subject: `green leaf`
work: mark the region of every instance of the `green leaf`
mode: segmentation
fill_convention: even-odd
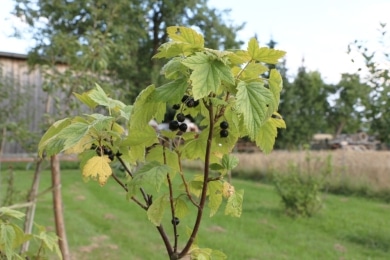
[[[191,45],[187,43],[173,42],[169,42],[162,44],[158,49],[158,53],[154,55],[153,58],[171,58],[177,56],[186,56],[191,54],[195,51],[200,49],[199,48],[195,48]]]
[[[156,226],[160,226],[162,219],[163,218],[165,209],[168,204],[168,195],[166,194],[164,194],[153,201],[152,205],[148,208],[147,213],[147,215],[150,221]]]
[[[247,49],[248,53],[252,59],[258,61],[270,64],[274,64],[278,63],[278,60],[283,57],[286,53],[286,52],[279,50],[271,49],[267,47],[261,47],[260,49],[258,42],[255,38],[253,38],[249,41]]]
[[[183,218],[189,213],[189,209],[185,200],[180,197],[174,199],[175,215],[175,216],[179,218]]]
[[[38,145],[38,154],[41,158],[45,149],[46,149],[50,142],[57,138],[58,133],[64,128],[68,126],[71,122],[71,119],[67,118],[64,118],[64,119],[57,121],[50,126],[50,127],[45,133],[42,137]],[[62,147],[62,146],[57,149],[53,149],[56,150],[61,151]],[[49,147],[50,150],[53,150],[52,147]],[[53,146],[53,143],[49,145]]]
[[[210,217],[214,215],[218,210],[222,202],[222,195],[223,187],[223,183],[219,181],[210,181],[208,185],[208,191],[209,199],[208,206],[210,209]]]
[[[194,46],[194,47],[203,48],[204,44],[204,39],[202,35],[198,33],[194,30],[190,28],[178,26],[171,26],[167,28],[168,37],[169,36],[173,41],[177,42],[181,42],[190,44]]]
[[[254,57],[255,60],[269,64],[277,64],[279,61],[279,59],[285,56],[286,52],[284,51],[279,50],[271,49],[267,47],[260,47],[259,50],[258,54]]]
[[[204,176],[201,174],[196,174],[193,179],[189,183],[189,189],[191,193],[198,197],[199,197],[202,191],[203,185]]]
[[[263,150],[264,153],[268,153],[272,151],[277,135],[277,128],[286,128],[286,126],[284,120],[280,118],[273,118],[271,117],[262,125],[255,139],[256,145]]]
[[[7,259],[11,259],[14,254],[13,249],[13,243],[16,237],[16,234],[13,226],[5,223],[0,223],[0,247],[1,251],[5,252]]]
[[[140,187],[146,184],[149,184],[158,192],[167,175],[171,170],[168,166],[160,163],[156,161],[151,161],[153,162],[149,162],[141,167],[136,173],[134,177],[129,184],[129,186],[133,186]]]
[[[164,160],[166,163],[173,171],[174,172],[179,172],[180,170],[178,155],[173,151],[165,148],[161,145],[157,145],[150,150],[146,156],[146,160],[149,161],[156,161],[160,163],[160,164],[164,164]]]
[[[89,124],[80,122],[76,122],[69,125],[62,129],[58,134],[57,138],[65,140],[64,141],[64,146],[61,150],[66,150],[77,144],[84,136],[88,134],[89,128]]]
[[[85,92],[81,94],[75,93],[73,93],[77,99],[90,108],[93,109],[99,104],[93,100],[89,95],[89,92]]]
[[[240,82],[238,86],[238,91],[236,96],[237,100],[238,108],[239,112],[242,114],[245,128],[248,132],[249,137],[254,140],[256,135],[259,131],[264,122],[272,113],[271,111],[276,105],[273,95],[269,89],[265,88],[263,84],[259,82],[249,82],[251,83]]]
[[[154,95],[155,87],[154,85],[150,85],[139,94],[133,106],[132,113],[130,119],[130,131],[135,128],[143,130],[148,125],[150,120],[154,118],[158,121],[162,121],[164,117],[166,109],[166,106],[164,102],[156,102],[152,100],[152,96]]]
[[[45,247],[51,251],[56,253],[60,260],[61,258],[62,260],[62,256],[58,243],[58,238],[55,233],[51,232],[47,232],[45,227],[35,224],[35,225],[39,231],[39,234],[34,237],[40,240],[44,243]]]
[[[133,107],[132,105],[128,105],[126,106],[121,109],[120,108],[120,112],[121,118],[122,116],[125,120],[129,121],[130,119],[131,114]]]
[[[182,102],[181,101],[181,100],[187,89],[188,85],[187,79],[183,77],[180,77],[180,78],[165,84],[155,90],[152,99],[157,102],[164,102],[173,104]]]
[[[88,96],[95,102],[100,105],[103,106],[109,107],[110,106],[110,102],[109,98],[101,87],[97,84],[95,84],[95,88],[88,92]]]
[[[206,128],[199,134],[198,138],[191,140],[187,142],[182,146],[181,147],[183,153],[183,157],[189,159],[196,159],[201,158],[199,159],[204,160],[205,154],[205,148],[207,143],[208,133],[208,129]]]
[[[239,159],[235,156],[231,154],[224,154],[221,162],[223,167],[227,170],[231,170],[235,168],[239,163]]]
[[[163,74],[164,74],[166,79],[175,79],[179,77],[180,76],[185,75],[188,69],[182,63],[183,57],[175,57],[170,60],[162,67],[161,72]]]
[[[145,147],[148,147],[154,144],[154,143],[158,143],[157,135],[156,132],[153,127],[152,127],[148,125],[142,129],[131,129],[127,137],[123,142],[124,145],[132,146],[136,146],[141,145]]]
[[[230,84],[235,84],[234,78],[229,66],[225,65],[224,63],[216,59],[212,59],[212,57],[202,52],[197,52],[196,54],[182,61],[184,65],[193,70],[191,74],[190,79],[192,83],[193,89],[192,88],[194,100],[197,100],[207,96],[212,92],[217,94],[221,84],[221,80],[223,80]]]
[[[226,215],[230,215],[236,217],[240,217],[242,212],[242,207],[244,190],[238,190],[240,191],[235,191],[228,199],[227,204],[225,209],[225,213]]]
[[[260,63],[251,62],[251,63],[246,66],[244,71],[243,72],[241,77],[239,78],[243,80],[250,79],[258,79],[261,75],[269,70],[267,67]]]
[[[6,216],[9,217],[15,218],[21,220],[25,215],[25,214],[19,211],[11,209],[7,207],[0,207],[0,217]]]
[[[270,76],[268,81],[269,83],[269,88],[272,93],[273,93],[276,104],[278,105],[280,100],[280,94],[282,90],[283,86],[283,82],[282,78],[280,74],[277,70],[273,69],[270,72]],[[275,112],[277,108],[277,106],[275,110],[271,112]]]

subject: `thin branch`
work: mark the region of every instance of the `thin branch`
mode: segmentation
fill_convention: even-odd
[[[146,204],[147,204],[147,208],[146,209],[152,204],[152,196],[147,194],[144,190],[143,188],[140,188],[141,193],[144,199]],[[133,175],[131,171],[127,166],[121,157],[117,154],[116,156],[127,173],[133,178]],[[127,188],[126,189],[127,191]]]
[[[166,233],[162,225],[156,227],[158,231],[164,242],[165,246],[167,250],[168,255],[171,256],[173,255],[173,250]]]
[[[173,229],[174,233],[174,242],[173,253],[176,253],[177,251],[178,238],[177,229],[177,225],[175,219],[176,219],[175,214],[175,208],[173,198],[173,191],[171,179],[169,173],[167,173],[167,179],[169,190],[169,197],[171,212]],[[165,150],[165,146],[163,146],[163,159],[165,166],[167,163],[167,162]]]
[[[205,105],[209,112],[210,123],[208,137],[206,145],[206,149],[204,167],[204,178],[201,196],[199,206],[195,223],[191,235],[182,251],[181,251],[179,255],[179,259],[183,257],[187,254],[193,243],[195,239],[199,229],[203,213],[203,209],[205,205],[207,193],[209,172],[210,160],[211,152],[211,148],[213,136],[214,121],[213,118],[214,115],[213,106],[210,100],[209,103]]]
[[[127,192],[128,192],[128,189],[124,183],[114,174],[111,175],[118,184]],[[142,208],[145,210],[149,209],[148,208],[148,206],[142,204],[138,199],[133,196],[132,195],[131,199]]]
[[[177,225],[175,219],[175,210],[173,198],[173,194],[172,183],[168,172],[167,177],[167,178],[169,189],[169,196],[171,211],[172,218],[172,222],[174,234],[174,243],[173,252],[176,253],[177,251],[178,238],[177,229]]]
[[[116,156],[121,164],[124,168],[127,173],[133,178],[133,175],[131,171],[127,166],[123,160],[120,156],[121,155],[116,155]]]
[[[185,179],[185,177],[183,173],[181,161],[180,155],[181,154],[177,153],[178,157],[179,167],[180,171],[179,172],[180,175],[185,188],[186,194],[187,196],[194,206],[196,206],[199,210],[199,206],[198,203],[196,203],[192,197],[190,192],[189,189],[188,184]]]

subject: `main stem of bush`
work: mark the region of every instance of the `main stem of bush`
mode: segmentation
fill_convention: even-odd
[[[203,214],[203,210],[205,205],[208,185],[209,172],[210,160],[211,148],[213,136],[214,121],[214,117],[213,106],[210,100],[209,103],[205,105],[209,112],[209,131],[206,145],[206,149],[204,167],[204,175],[202,191],[196,219],[191,235],[182,251],[179,253],[178,258],[179,259],[183,257],[187,254],[195,239],[199,229]]]

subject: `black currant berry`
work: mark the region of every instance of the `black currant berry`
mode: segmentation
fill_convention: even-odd
[[[197,107],[199,104],[199,100],[195,100],[194,103],[194,107]]]
[[[223,129],[227,129],[229,126],[228,122],[224,121],[223,120],[220,124],[220,128]]]
[[[222,129],[220,132],[220,136],[221,138],[225,138],[228,137],[229,132],[228,131],[227,129]]]
[[[96,150],[97,147],[96,144],[92,144],[90,148],[92,150]]]
[[[171,107],[175,110],[181,109],[180,108],[180,104],[175,104]]]
[[[178,113],[176,117],[178,122],[184,122],[185,118],[184,114],[182,113]]]
[[[193,98],[189,98],[186,103],[187,107],[194,107],[195,106],[195,102]]]
[[[112,162],[114,159],[115,155],[112,153],[108,155],[109,158]]]
[[[190,97],[188,95],[184,95],[181,100],[184,104],[188,99]]]
[[[110,155],[108,156],[113,155],[113,153],[109,148],[105,147],[104,146],[103,151],[104,155]]]
[[[175,217],[171,220],[172,225],[178,225],[180,222],[179,218]]]
[[[185,132],[186,132],[186,131],[188,127],[186,123],[183,123],[179,125],[179,127],[180,131]]]
[[[179,122],[175,120],[174,120],[170,122],[169,125],[169,129],[173,131],[177,130],[179,127]]]

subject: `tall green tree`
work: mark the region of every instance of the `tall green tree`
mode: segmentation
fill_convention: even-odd
[[[390,108],[389,104],[390,82],[390,37],[387,25],[385,23],[381,23],[378,31],[379,35],[377,42],[378,43],[373,50],[367,46],[369,43],[357,40],[348,47],[348,50],[351,55],[358,53],[358,57],[353,59],[359,59],[364,62],[365,68],[361,68],[360,73],[363,74],[363,81],[370,86],[369,103],[364,112],[371,133],[377,135],[377,138],[381,141],[388,144],[390,143]]]
[[[284,86],[281,95],[280,109],[289,131],[279,131],[277,144],[279,148],[284,148],[293,149],[309,143],[315,133],[327,132],[329,128],[327,124],[327,116],[329,109],[329,103],[327,99],[329,92],[329,87],[322,79],[320,73],[316,71],[312,72],[307,72],[305,67],[303,66],[298,69],[298,73],[294,80],[289,84]]]
[[[366,130],[364,112],[369,105],[369,99],[370,87],[366,84],[361,82],[360,76],[357,74],[352,74],[344,73],[339,83],[333,86],[332,92],[335,97],[334,103],[330,109],[330,112],[328,116],[328,123],[333,129],[333,134],[336,136],[343,132],[350,133],[355,133],[361,130]]]
[[[51,77],[51,85],[72,86],[72,91],[82,91],[81,86],[90,88],[92,83],[98,81],[104,87],[104,82],[109,81],[110,85],[124,90],[129,101],[133,101],[135,96],[149,84],[160,82],[160,64],[152,58],[161,44],[167,40],[166,27],[173,25],[181,25],[195,27],[204,34],[206,44],[212,48],[222,48],[226,49],[239,47],[241,43],[236,40],[236,34],[244,25],[236,26],[225,22],[227,11],[218,11],[207,6],[207,0],[192,0],[188,1],[172,0],[150,0],[146,1],[136,0],[121,0],[115,1],[93,0],[60,0],[56,1],[46,0],[16,0],[15,13],[26,21],[31,26],[36,46],[30,51],[30,60],[32,65],[38,64],[52,66],[54,60],[66,63],[69,67],[65,77],[59,77],[65,73],[56,73],[55,78]]]

